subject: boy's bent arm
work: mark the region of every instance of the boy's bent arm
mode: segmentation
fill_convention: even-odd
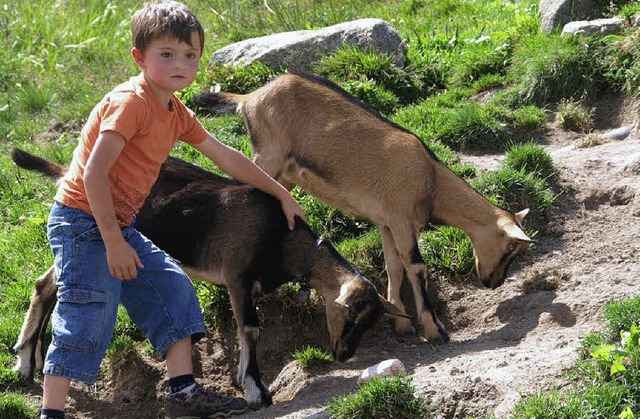
[[[136,266],[142,267],[142,263],[134,249],[125,241],[116,217],[109,181],[109,171],[119,156],[126,142],[120,134],[108,131],[100,134],[96,142],[85,167],[84,176],[85,189],[91,210],[97,223],[107,251],[107,259],[111,275],[116,278],[125,280],[134,279],[137,275]]]
[[[295,215],[306,221],[306,218],[302,209],[288,191],[248,158],[239,151],[222,143],[209,134],[204,141],[193,146],[210,159],[223,171],[234,178],[243,182],[250,184],[267,193],[273,195],[280,200],[282,206],[288,221],[289,228],[292,229],[295,225]]]

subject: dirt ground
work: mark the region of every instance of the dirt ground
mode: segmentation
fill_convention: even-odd
[[[636,295],[640,290],[640,137],[637,106],[617,96],[603,98],[596,106],[596,132],[607,132],[615,128],[632,126],[630,136],[591,148],[576,148],[576,141],[585,135],[562,131],[551,122],[536,140],[547,149],[562,172],[560,185],[564,191],[537,235],[538,244],[512,267],[505,285],[493,291],[474,283],[456,284],[438,279],[432,281],[438,295],[440,316],[451,332],[452,342],[434,347],[418,338],[398,338],[385,320],[365,335],[354,358],[309,372],[304,371],[291,361],[291,351],[305,344],[326,348],[328,341],[322,318],[315,318],[314,327],[303,329],[288,321],[279,321],[290,315],[284,306],[272,310],[262,331],[259,357],[264,379],[273,392],[274,406],[237,416],[245,418],[328,418],[325,408],[332,398],[357,389],[356,379],[363,369],[386,359],[397,358],[403,362],[419,395],[428,398],[438,406],[436,418],[478,417],[495,411],[496,417],[506,417],[521,396],[553,387],[561,388],[567,384],[563,374],[575,361],[580,339],[600,327],[603,306],[613,298],[622,299]],[[163,363],[152,355],[140,354],[133,351],[108,364],[101,380],[94,386],[74,385],[70,394],[69,418],[158,418],[166,391]],[[241,390],[233,383],[237,357],[235,335],[231,332],[210,337],[196,347],[197,371],[203,383],[229,394],[241,395]],[[496,169],[502,156],[464,156],[481,170]],[[41,393],[39,380],[28,391],[38,405]]]

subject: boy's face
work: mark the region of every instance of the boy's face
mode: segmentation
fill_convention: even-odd
[[[192,32],[191,45],[166,36],[154,40],[150,43],[144,53],[136,48],[133,48],[132,53],[137,64],[142,68],[150,82],[157,88],[172,94],[189,86],[195,78],[201,56],[201,46],[197,32]]]

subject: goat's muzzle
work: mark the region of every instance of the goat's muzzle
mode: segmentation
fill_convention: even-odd
[[[499,287],[504,284],[508,271],[511,265],[512,259],[508,259],[502,266],[500,266],[486,277],[481,280],[484,286],[493,290]]]
[[[338,339],[335,344],[333,351],[333,358],[341,362],[344,362],[351,358],[354,354],[357,349],[352,345],[345,344],[345,343],[342,339]]]
[[[489,277],[482,279],[482,282],[485,287],[490,288],[493,290],[499,287],[504,283],[505,279],[504,277],[497,277],[497,279],[495,275],[490,275]]]

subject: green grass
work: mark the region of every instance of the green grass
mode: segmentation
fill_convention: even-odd
[[[622,301],[612,300],[604,309],[604,320],[603,330],[589,334],[584,338],[579,353],[581,357],[569,374],[575,384],[564,391],[555,389],[549,392],[535,394],[522,400],[514,409],[514,418],[554,419],[559,418],[575,419],[598,418],[634,418],[632,412],[637,412],[640,407],[640,331],[638,327],[640,316],[640,297],[636,296]]]
[[[310,346],[306,346],[301,349],[295,351],[292,355],[293,357],[302,367],[307,368],[328,365],[333,362],[333,357],[327,352],[317,348]]]
[[[3,392],[0,396],[0,418],[23,419],[30,419],[37,416],[38,409],[28,403],[20,393],[8,392]]]
[[[595,111],[594,109],[589,109],[579,102],[576,101],[564,99],[560,101],[556,117],[556,121],[560,126],[566,130],[585,133],[590,132],[593,127],[593,115]]]
[[[237,40],[290,30],[313,29],[363,17],[379,17],[395,26],[408,47],[404,69],[393,66],[391,57],[347,47],[323,58],[315,69],[395,122],[417,134],[444,163],[499,205],[512,210],[532,207],[534,219],[543,219],[556,198],[549,182],[557,172],[535,144],[521,141],[536,137],[549,115],[563,100],[579,103],[598,88],[615,89],[636,96],[640,91],[640,48],[637,41],[640,28],[596,41],[542,35],[537,14],[538,1],[391,0],[355,1],[270,0],[266,2],[223,0],[215,2],[186,1],[203,23],[206,31],[205,56],[194,85],[178,94],[186,102],[195,93],[217,83],[224,90],[250,92],[282,72],[259,64],[234,67],[208,67],[206,59],[217,49]],[[130,2],[45,0],[40,2],[8,2],[0,11],[2,33],[0,53],[0,286],[0,417],[33,417],[34,411],[20,394],[9,392],[19,385],[19,378],[9,370],[14,361],[13,347],[33,290],[33,281],[53,263],[43,228],[55,189],[53,182],[16,168],[9,158],[9,148],[17,146],[61,163],[69,162],[81,128],[92,108],[111,88],[139,72],[130,56],[129,18],[143,1]],[[302,204],[313,228],[333,241],[341,252],[383,291],[386,279],[378,228],[322,204],[298,189],[293,193]],[[421,235],[420,250],[433,267],[450,278],[471,273],[474,260],[468,239],[457,229],[443,228]],[[195,285],[206,321],[214,329],[232,327],[227,291],[205,284]],[[241,118],[233,116],[203,119],[204,125],[223,141],[250,156],[251,148]],[[495,172],[478,175],[474,167],[460,163],[460,150],[506,152],[505,165]],[[147,350],[149,346],[125,314],[120,311],[110,353],[117,354],[131,345]],[[321,315],[322,304],[315,300],[296,308],[289,304],[285,314],[305,327]],[[215,166],[190,147],[179,143],[173,154],[216,171]],[[628,17],[638,9],[637,3],[615,1],[615,12]],[[295,287],[286,287],[278,291],[290,303],[295,300]],[[615,337],[632,326],[621,321],[610,333]],[[608,336],[586,337],[587,344],[609,340]],[[606,381],[613,401],[621,389]],[[624,310],[611,308],[613,317],[627,318]],[[407,391],[407,383],[395,383]],[[561,112],[566,120],[570,111]]]
[[[367,278],[374,283],[378,290],[384,290],[386,282],[386,274],[384,273],[385,263],[382,248],[381,236],[378,228],[373,228],[359,236],[341,241],[337,246],[337,250],[348,260],[352,262],[357,269]]]
[[[353,393],[333,399],[329,406],[329,412],[332,418],[339,419],[395,418],[402,419],[421,419],[427,417],[430,411],[430,404],[424,399],[419,398],[414,395],[415,389],[411,382],[410,377],[376,377],[367,382]]]
[[[571,98],[582,98],[593,92],[598,85],[597,73],[593,58],[593,53],[590,43],[581,41],[581,37],[563,37],[559,35],[538,35],[523,40],[520,48],[516,49],[510,74],[520,85],[520,90],[518,96],[522,103],[539,105]]]
[[[503,166],[514,170],[532,174],[543,180],[552,180],[559,174],[559,170],[555,165],[550,155],[546,152],[544,148],[536,144],[532,141],[522,144],[512,144],[505,154],[505,158],[503,162]]]

